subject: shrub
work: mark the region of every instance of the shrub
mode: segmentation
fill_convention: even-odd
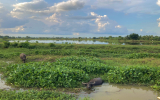
[[[18,48],[18,43],[16,42],[14,42],[10,44],[11,46],[16,48],[17,46]]]
[[[29,44],[28,49],[35,49],[37,47],[34,45],[30,45]]]
[[[18,44],[18,47],[23,48],[28,48],[29,46],[29,42],[27,40],[26,42],[22,42]]]
[[[49,47],[55,47],[55,44],[53,43],[49,43]]]
[[[3,42],[4,46],[3,44],[4,48],[8,48],[10,46],[10,42],[6,41]]]

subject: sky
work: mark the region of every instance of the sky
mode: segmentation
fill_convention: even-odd
[[[125,36],[134,33],[141,35],[147,35],[160,36],[160,0],[0,0],[0,35],[5,36],[5,35],[18,37],[19,36],[26,37],[24,36],[37,37],[96,37],[107,36],[105,37],[111,36],[115,37],[120,36]]]

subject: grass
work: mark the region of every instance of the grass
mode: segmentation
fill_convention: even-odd
[[[43,91],[45,90],[40,91],[32,90],[21,92],[12,91],[0,90],[0,99],[3,100],[76,100],[76,96],[71,94],[67,95],[69,94],[59,93],[61,92],[49,91]]]

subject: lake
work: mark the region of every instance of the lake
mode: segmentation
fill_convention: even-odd
[[[117,43],[113,42],[104,42],[93,40],[95,41],[90,40],[92,41],[86,40],[28,40],[28,42],[33,43],[37,43],[35,42],[42,43],[48,43],[63,44],[105,44],[120,45],[157,45],[160,43],[149,42],[151,43],[144,43],[138,42],[140,43],[135,42],[137,43],[133,42],[135,43],[125,42],[115,42]],[[27,40],[11,40],[8,42],[19,42],[17,41],[21,42],[25,42]]]

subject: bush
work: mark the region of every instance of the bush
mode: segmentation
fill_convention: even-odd
[[[160,58],[160,54],[156,53],[131,53],[133,54],[129,54],[127,57],[127,58],[132,59],[146,58],[152,57],[156,58]]]
[[[4,46],[3,44],[4,48],[8,48],[10,46],[10,42],[6,41],[3,42]]]
[[[17,46],[18,48],[18,43],[16,42],[14,42],[10,44],[11,46],[16,48]]]
[[[35,49],[37,47],[34,45],[30,45],[29,44],[28,49]]]
[[[27,42],[23,42],[19,43],[18,47],[23,48],[28,48],[29,46],[29,42],[25,41]]]
[[[55,44],[53,43],[49,43],[49,47],[55,47]]]

